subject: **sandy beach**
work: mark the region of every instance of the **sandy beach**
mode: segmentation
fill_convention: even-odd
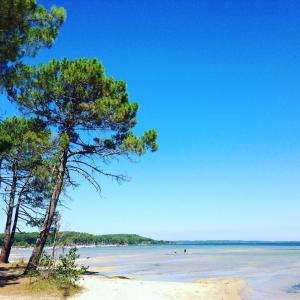
[[[243,296],[248,286],[245,280],[237,278],[223,278],[221,277],[187,281],[183,282],[179,281],[153,279],[149,280],[149,275],[143,274],[138,275],[133,272],[123,273],[115,270],[122,270],[122,260],[117,264],[115,255],[100,257],[82,258],[77,261],[81,263],[97,264],[89,268],[89,274],[83,276],[79,283],[82,288],[81,292],[69,298],[73,300],[92,300],[96,299],[111,300],[214,300],[246,300]],[[32,295],[22,292],[26,279],[21,278],[3,286],[0,290],[0,299],[60,299],[54,295],[40,296]],[[124,257],[127,262],[129,258],[136,260],[138,256],[128,252]],[[184,256],[184,261],[187,266],[189,256]],[[162,250],[163,258],[166,257],[165,250]],[[141,255],[141,249],[139,249],[139,255]],[[147,261],[143,255],[143,261]],[[119,255],[119,260],[123,257]]]
[[[211,279],[198,281],[193,283],[173,282],[143,281],[114,278],[109,279],[98,276],[84,276],[84,277],[81,283],[83,285],[84,289],[82,293],[72,297],[71,300],[91,300],[95,299],[112,300],[168,300],[244,300],[241,293],[243,289],[246,285],[244,281],[236,279],[227,279],[217,280]]]
[[[238,279],[208,279],[190,283],[178,282],[144,281],[132,279],[112,278],[106,278],[102,276],[92,275],[85,275],[80,282],[83,291],[67,299],[76,300],[93,300],[97,299],[108,300],[197,300],[245,300],[242,296],[242,292],[246,287],[246,283]],[[31,300],[57,300],[61,297],[49,294],[45,295],[39,294],[28,294],[28,279],[24,278],[20,278],[0,286],[0,299]]]

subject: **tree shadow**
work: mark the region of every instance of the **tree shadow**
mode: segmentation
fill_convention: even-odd
[[[11,266],[0,266],[0,288],[3,287],[11,285],[16,285],[20,283],[19,280],[22,276],[23,278],[23,268],[16,267],[12,268]]]
[[[129,280],[130,278],[125,276],[119,275],[109,276],[100,272],[94,271],[90,271],[88,270],[84,272],[84,275],[96,276],[100,276],[105,278],[108,279],[124,279]]]
[[[21,275],[9,275],[5,276],[1,274],[0,277],[0,288],[11,285],[16,285],[21,283],[18,280],[23,276]]]

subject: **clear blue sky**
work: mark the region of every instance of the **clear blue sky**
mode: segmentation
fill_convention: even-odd
[[[132,1],[109,0],[99,1],[44,0],[39,2],[49,7],[53,4],[66,7],[68,17],[52,50],[43,50],[33,62],[47,62],[51,57],[60,58],[97,57],[102,61],[108,74],[127,82],[131,99],[140,103],[137,132],[154,127],[159,133],[159,152],[144,156],[138,163],[116,162],[110,169],[126,173],[133,178],[130,183],[119,184],[100,177],[103,189],[101,199],[84,181],[80,188],[70,193],[73,200],[68,202],[69,210],[63,210],[63,229],[83,231],[94,233],[135,233],[161,239],[245,239],[268,240],[300,240],[300,17],[300,1],[295,0],[219,1],[214,0],[192,1],[150,1],[146,0]],[[9,115],[12,110],[5,107]]]

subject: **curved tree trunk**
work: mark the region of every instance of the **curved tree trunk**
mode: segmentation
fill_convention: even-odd
[[[5,229],[4,233],[3,244],[1,249],[0,260],[1,263],[8,263],[9,253],[10,255],[11,241],[11,227],[13,215],[15,196],[16,192],[17,180],[17,166],[16,162],[13,166],[13,176],[11,188],[7,213],[7,217]]]
[[[49,205],[40,233],[26,268],[25,273],[26,274],[31,270],[35,270],[37,267],[45,245],[52,224],[60,194],[63,186],[64,181],[64,177],[66,169],[67,159],[67,150],[65,150],[63,154],[62,160],[58,167],[57,176],[54,188]]]

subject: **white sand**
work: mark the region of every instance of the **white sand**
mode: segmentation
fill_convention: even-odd
[[[198,281],[194,283],[160,282],[143,281],[120,279],[106,279],[102,277],[92,276],[84,276],[82,283],[84,290],[81,294],[72,297],[72,300],[94,300],[98,299],[105,300],[186,300],[242,300],[241,290],[246,284],[241,280],[231,279]]]

